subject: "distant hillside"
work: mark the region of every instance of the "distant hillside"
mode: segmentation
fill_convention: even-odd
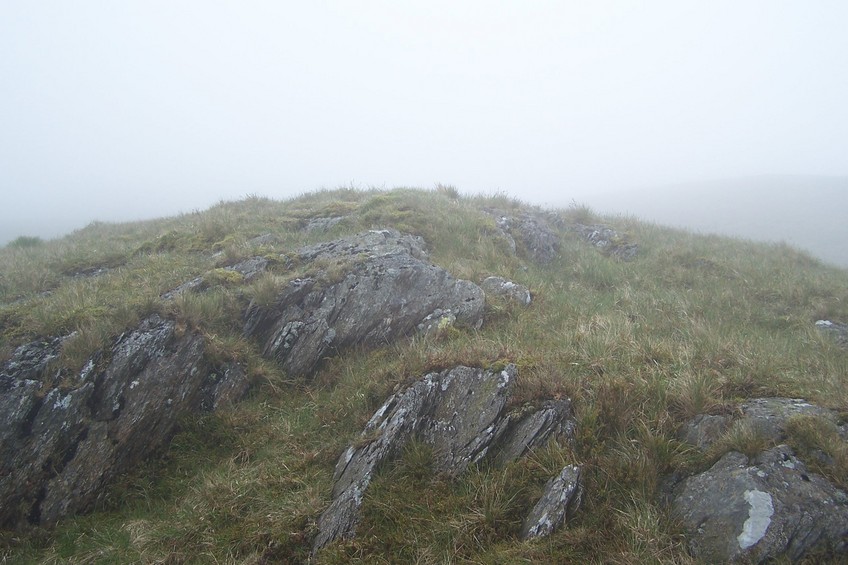
[[[585,203],[604,213],[632,214],[642,219],[701,232],[731,235],[762,241],[784,242],[807,251],[824,260],[843,267],[848,267],[848,224],[845,220],[848,209],[848,177],[788,176],[763,176],[744,179],[685,184],[634,190],[626,193],[597,195],[585,199]]]

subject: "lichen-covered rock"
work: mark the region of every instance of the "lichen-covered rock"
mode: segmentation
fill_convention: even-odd
[[[45,346],[23,345],[0,371],[0,525],[13,528],[25,522],[50,525],[65,515],[88,510],[98,500],[103,488],[113,477],[129,469],[169,441],[179,417],[187,411],[199,409],[204,401],[211,407],[236,399],[246,389],[246,376],[236,365],[225,369],[222,377],[209,380],[210,370],[204,358],[205,342],[200,334],[179,332],[174,322],[154,315],[142,322],[138,328],[120,336],[106,354],[94,356],[76,377],[74,387],[60,387],[40,372],[57,353],[52,340]]]
[[[576,465],[568,465],[555,477],[548,481],[539,500],[525,520],[522,527],[521,536],[524,540],[550,535],[565,522],[574,515],[581,502],[582,494],[581,467]]]
[[[483,280],[480,286],[487,295],[497,296],[523,306],[529,306],[532,300],[530,292],[526,286],[518,284],[500,277],[494,276],[490,276]]]
[[[452,314],[458,323],[477,328],[482,324],[484,293],[478,286],[468,281],[455,279],[444,270],[421,260],[426,257],[420,238],[405,236],[391,230],[380,230],[302,249],[299,254],[302,261],[327,262],[336,265],[334,273],[320,272],[312,277],[293,280],[285,286],[270,306],[251,304],[245,312],[244,334],[259,341],[263,355],[276,360],[289,375],[310,378],[324,357],[338,350],[358,344],[381,345],[415,331],[421,323],[438,310]]]
[[[686,531],[690,552],[704,562],[719,563],[744,560],[759,563],[783,557],[796,561],[813,551],[831,552],[844,558],[848,549],[848,496],[820,476],[809,472],[786,445],[779,445],[751,459],[738,452],[729,452],[707,471],[689,478],[676,487],[672,505],[673,512],[681,520]]]
[[[801,416],[807,416],[821,418],[836,423],[837,415],[832,411],[810,403],[803,399],[795,399],[774,397],[752,399],[741,404],[742,418],[748,421],[757,434],[773,442],[780,442],[786,439],[786,425],[790,419]]]

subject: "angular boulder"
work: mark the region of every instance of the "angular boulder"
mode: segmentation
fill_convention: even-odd
[[[90,509],[102,494],[104,486],[117,475],[130,469],[169,441],[180,416],[189,410],[210,409],[241,397],[248,385],[244,372],[236,365],[220,369],[210,368],[204,358],[205,340],[200,334],[179,332],[174,322],[155,315],[143,321],[138,328],[119,337],[108,351],[92,358],[78,375],[50,372],[51,361],[57,356],[61,340],[51,340],[43,344],[21,346],[0,371],[0,527],[13,528],[26,523],[52,525],[64,516]]]
[[[556,476],[549,480],[545,486],[543,494],[523,523],[521,534],[521,538],[526,540],[550,535],[572,516],[579,507],[582,497],[581,467],[576,465],[568,465]]]
[[[244,315],[244,335],[259,341],[264,356],[275,359],[290,376],[310,377],[325,356],[354,345],[381,345],[414,332],[434,312],[449,313],[458,322],[478,329],[482,323],[484,294],[478,286],[468,281],[455,279],[447,271],[426,262],[422,239],[400,234],[392,230],[377,230],[302,249],[299,253],[300,261],[329,266],[311,277],[293,280],[285,286],[271,305],[250,304]]]
[[[609,226],[602,224],[596,224],[586,225],[578,223],[574,225],[572,229],[581,236],[584,240],[613,257],[626,261],[632,260],[638,253],[638,244],[629,242],[617,232]]]
[[[548,264],[558,258],[561,245],[560,237],[551,227],[548,221],[543,214],[523,214],[519,216],[515,216],[496,210],[489,210],[495,217],[498,227],[511,243],[510,247],[542,265]]]

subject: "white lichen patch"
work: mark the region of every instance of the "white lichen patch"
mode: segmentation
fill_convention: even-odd
[[[760,541],[764,536],[770,524],[774,510],[771,497],[768,493],[757,490],[745,490],[744,497],[749,505],[749,518],[744,522],[742,531],[737,538],[738,542],[741,549],[747,549]]]

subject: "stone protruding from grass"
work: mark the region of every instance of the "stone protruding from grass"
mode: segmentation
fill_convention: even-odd
[[[487,295],[496,296],[508,301],[513,302],[522,306],[529,306],[532,300],[530,291],[526,286],[512,282],[501,277],[495,276],[490,276],[483,280],[480,286]]]
[[[570,402],[563,400],[546,403],[541,409],[513,422],[505,410],[516,375],[515,366],[510,365],[498,372],[460,366],[438,373],[428,374],[405,390],[390,397],[375,413],[365,427],[358,441],[347,448],[338,461],[334,475],[333,500],[318,522],[319,531],[313,546],[316,551],[337,539],[353,536],[359,517],[363,494],[371,481],[374,471],[386,460],[396,456],[407,443],[414,439],[432,447],[434,456],[433,471],[455,477],[488,455],[505,464],[555,437],[570,439],[574,425]],[[563,499],[567,508],[574,508],[575,488],[572,484],[571,495]],[[561,495],[549,494],[547,505],[554,505],[553,498]],[[552,520],[552,529],[562,522],[561,518]],[[504,449],[505,458],[494,455]]]
[[[830,335],[840,347],[848,349],[848,324],[844,323],[836,322],[829,320],[818,320],[815,324],[817,329],[825,334]]]
[[[552,262],[559,257],[561,245],[560,237],[552,228],[543,214],[527,214],[515,215],[498,210],[486,210],[495,217],[498,227],[509,242],[511,250],[527,256],[535,262],[544,265]]]
[[[414,332],[425,319],[436,311],[450,312],[459,324],[479,329],[483,321],[484,293],[477,285],[465,280],[455,279],[445,270],[424,261],[426,255],[420,238],[400,234],[393,230],[373,230],[366,233],[302,249],[299,253],[301,262],[311,261],[317,269],[313,276],[289,281],[270,305],[250,304],[244,315],[244,335],[259,341],[263,356],[274,359],[291,377],[310,378],[323,358],[353,345],[382,345]]]
[[[27,523],[53,526],[62,517],[91,509],[113,477],[131,469],[170,440],[179,418],[191,410],[210,409],[241,398],[247,387],[247,378],[239,367],[211,368],[205,358],[206,344],[203,335],[179,330],[176,323],[154,315],[117,339],[110,348],[92,357],[79,374],[71,375],[66,369],[50,370],[50,362],[56,355],[56,340],[37,346],[31,344],[20,347],[0,369],[0,471],[0,526],[15,527]]]
[[[708,470],[685,480],[677,487],[672,504],[673,513],[684,525],[691,554],[704,562],[719,563],[738,561],[760,563],[777,559],[798,561],[814,552],[818,555],[845,556],[847,549],[845,540],[848,535],[848,495],[835,487],[823,477],[809,471],[788,446],[779,445],[751,458],[735,451],[729,452]]]
[[[548,536],[575,514],[581,502],[582,496],[581,466],[576,465],[567,465],[558,475],[549,480],[545,487],[542,496],[524,522],[521,534],[522,539],[529,539]]]
[[[638,253],[638,244],[630,242],[609,226],[602,224],[596,224],[586,225],[577,223],[572,228],[585,240],[606,253],[611,256],[626,261],[632,260]]]

